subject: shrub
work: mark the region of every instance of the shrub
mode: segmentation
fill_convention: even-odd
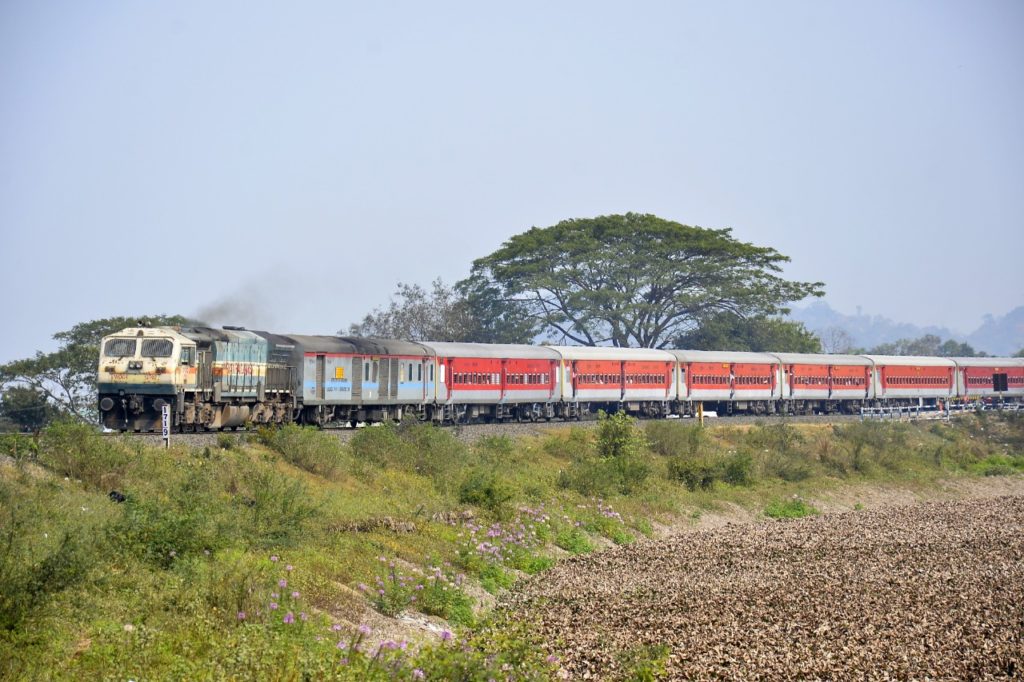
[[[260,430],[258,437],[266,445],[278,453],[287,461],[293,465],[317,475],[327,478],[335,477],[346,463],[348,458],[342,446],[335,436],[311,427],[302,427],[292,423],[278,428],[271,429],[265,428]]]
[[[622,671],[621,679],[628,680],[632,682],[652,682],[663,679],[667,676],[667,665],[672,648],[665,644],[657,644],[655,645],[643,645],[620,652],[617,656],[619,666]]]
[[[243,484],[245,488],[235,499],[235,506],[244,520],[245,536],[253,547],[268,547],[278,544],[286,544],[301,534],[308,520],[317,514],[319,506],[310,499],[307,488],[299,481],[287,478],[271,470],[249,472]]]
[[[599,421],[597,429],[596,448],[599,456],[609,458],[629,459],[639,456],[646,446],[646,440],[643,432],[637,425],[637,421],[624,412],[609,415],[601,411],[599,415]]]
[[[460,479],[459,475],[469,459],[469,449],[451,433],[429,424],[407,423],[397,426],[386,422],[378,426],[362,429],[349,443],[355,459],[380,466],[392,467],[431,478],[436,488],[444,494],[456,494]]]
[[[120,486],[124,475],[135,455],[122,439],[105,437],[88,424],[73,422],[57,422],[44,429],[40,437],[38,458],[41,463],[60,475],[84,482],[89,488],[106,493]]]
[[[575,460],[586,459],[593,455],[594,449],[592,434],[589,430],[574,426],[566,432],[562,431],[548,435],[543,442],[542,448],[545,452],[553,457],[566,460]]]
[[[671,458],[668,463],[668,475],[670,479],[682,482],[691,492],[700,489],[709,489],[713,487],[715,481],[720,475],[719,463],[706,456],[696,457],[682,455]]]
[[[480,468],[475,468],[464,478],[459,490],[459,503],[480,507],[499,515],[514,495],[513,489],[493,471]]]
[[[707,450],[709,441],[706,430],[698,425],[685,425],[676,421],[668,421],[663,420],[648,422],[645,428],[647,442],[652,452],[667,457],[686,455],[694,456]]]
[[[621,457],[584,460],[573,462],[568,469],[560,472],[557,484],[564,489],[572,489],[585,496],[605,496],[618,493],[626,495],[632,494],[642,488],[649,476],[651,469],[649,464],[639,457]]]
[[[19,462],[36,458],[39,450],[38,441],[30,435],[22,434],[0,434],[0,455],[7,455]]]
[[[683,483],[690,491],[711,489],[718,480],[735,486],[747,486],[753,484],[753,459],[747,451],[720,456],[708,454],[698,455],[680,455],[669,459],[667,468],[669,478]]]
[[[764,510],[764,514],[770,518],[778,519],[799,518],[818,514],[818,511],[813,506],[798,498],[793,498],[786,500],[775,500],[768,504]]]
[[[574,526],[571,526],[560,529],[555,536],[555,545],[572,554],[581,554],[593,552],[594,547],[586,533],[579,528]]]

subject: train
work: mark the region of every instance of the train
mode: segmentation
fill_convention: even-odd
[[[723,414],[770,414],[857,413],[862,407],[937,406],[956,401],[1022,402],[1024,398],[1024,358],[964,358],[680,350],[637,348],[423,342],[358,337],[281,334],[228,326],[222,327],[130,327],[102,338],[97,376],[99,413],[105,429],[141,432],[160,431],[165,405],[175,432],[226,430],[244,426],[296,423],[326,427],[411,419],[443,425],[511,421],[583,420],[603,410],[653,418],[693,416],[699,407]]]

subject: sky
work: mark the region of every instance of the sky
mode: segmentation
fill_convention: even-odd
[[[707,228],[733,228],[733,236],[789,255],[787,278],[824,282],[832,307],[971,332],[986,314],[1002,315],[1024,302],[1024,4],[1020,0],[804,2],[340,2],[76,2],[7,0],[0,5],[0,284],[4,297],[0,363],[53,348],[52,334],[84,321],[117,315],[180,314],[281,332],[332,334],[388,300],[398,283],[454,282],[512,235],[568,219],[634,211]]]

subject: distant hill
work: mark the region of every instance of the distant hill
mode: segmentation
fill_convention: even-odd
[[[984,349],[995,355],[1007,355],[1012,354],[1024,347],[1024,306],[1019,306],[1005,315],[997,318],[990,315],[985,316],[983,324],[975,331],[966,337],[966,341],[976,348]]]
[[[883,316],[862,314],[848,315],[832,309],[826,302],[817,301],[803,308],[793,307],[791,318],[804,323],[807,328],[819,334],[830,327],[843,329],[851,336],[856,346],[868,348],[902,339],[918,338],[926,334],[933,334],[942,338],[965,341],[977,350],[996,355],[1009,355],[1024,347],[1024,306],[1019,306],[1002,317],[986,316],[985,321],[977,330],[968,335],[956,334],[947,328],[938,326],[920,326],[904,322],[897,322]]]

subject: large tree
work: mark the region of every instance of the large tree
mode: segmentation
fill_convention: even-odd
[[[33,358],[13,361],[0,366],[0,387],[27,386],[44,395],[59,412],[87,421],[96,421],[96,383],[100,341],[103,337],[126,327],[141,326],[184,325],[192,322],[185,317],[157,315],[138,317],[114,317],[77,324],[69,330],[56,333],[53,337],[59,344],[58,350],[50,353],[37,352]]]
[[[881,344],[869,350],[868,354],[907,356],[969,357],[983,357],[988,354],[976,350],[968,344],[950,339],[943,341],[938,335],[927,334],[915,339],[900,339],[896,341]]]
[[[818,353],[822,351],[821,342],[815,334],[806,329],[802,323],[780,318],[763,316],[744,318],[729,314],[721,314],[705,320],[698,328],[676,339],[673,346],[680,349],[701,350],[800,353]]]
[[[529,343],[535,335],[534,324],[531,318],[523,314],[513,305],[505,304],[497,291],[486,282],[471,278],[450,287],[439,278],[432,282],[429,291],[418,284],[399,283],[387,306],[376,308],[365,316],[361,322],[350,325],[347,330],[339,330],[338,334],[400,339],[416,341],[454,341],[488,343]]]
[[[474,262],[472,276],[494,287],[503,300],[522,306],[552,339],[588,345],[667,347],[676,339],[698,328],[702,321],[726,312],[744,319],[787,312],[786,303],[823,294],[823,283],[791,282],[779,276],[782,264],[790,260],[774,249],[734,240],[729,229],[709,229],[687,226],[651,215],[629,213],[586,219],[570,219],[547,228],[533,228],[508,240],[495,252]]]
[[[37,431],[56,417],[59,413],[43,392],[29,386],[13,385],[0,392],[0,431],[13,431],[32,432]]]

